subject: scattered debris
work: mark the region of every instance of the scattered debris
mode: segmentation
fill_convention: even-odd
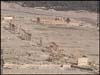
[[[49,46],[47,47],[46,48],[48,52],[50,57],[47,59],[48,61],[59,63],[64,63],[64,51],[63,53],[64,50],[59,48],[59,47],[55,42],[51,42]],[[56,61],[57,61],[58,62],[56,62]]]

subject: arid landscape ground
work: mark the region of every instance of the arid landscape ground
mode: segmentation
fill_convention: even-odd
[[[21,37],[23,33],[16,31],[12,32],[9,28],[9,21],[4,20],[6,19],[1,19],[1,47],[4,63],[3,70],[3,74],[91,74],[98,73],[99,69],[99,29],[97,26],[97,17],[98,17],[97,13],[85,11],[57,11],[52,9],[46,10],[34,8],[24,7],[20,7],[22,6],[13,3],[13,7],[11,3],[1,2],[1,18],[8,16],[14,16],[14,18],[12,21],[16,26],[20,26],[28,32],[31,33],[31,40],[23,40]],[[52,19],[56,17],[60,17],[69,18],[76,20],[75,23],[71,23],[74,25],[67,24],[52,25],[44,24],[37,23],[31,20],[38,18],[36,17],[43,17]],[[78,56],[77,53],[77,51],[79,55],[87,56],[89,62],[95,65],[88,66],[93,69],[92,70],[88,70],[72,67],[69,65],[73,65],[71,64],[76,63],[76,59],[74,59],[74,55]],[[48,51],[53,49],[48,47],[53,45],[49,45],[53,43],[53,44],[57,44],[57,52],[53,55],[57,55],[59,58],[59,60],[54,58],[53,57],[52,53],[54,52]],[[64,51],[62,52],[63,56],[61,57],[58,56],[61,55],[61,51],[60,50]],[[52,60],[48,59],[50,58],[51,55]],[[79,25],[78,22],[81,22]],[[59,49],[58,47],[59,45]]]

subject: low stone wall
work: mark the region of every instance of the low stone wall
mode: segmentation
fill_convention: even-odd
[[[60,17],[56,18],[58,17],[52,18],[48,18],[40,17],[35,18],[37,19],[32,19],[32,21],[38,23],[46,25],[46,24],[49,25],[65,25],[78,26],[81,24],[81,21],[73,20],[75,19],[65,18]]]

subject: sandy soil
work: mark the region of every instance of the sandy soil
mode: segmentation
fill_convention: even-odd
[[[1,16],[12,15],[13,15],[17,18],[15,19],[16,23],[28,25],[31,27],[32,37],[32,41],[28,41],[22,40],[18,37],[18,34],[14,34],[12,33],[8,30],[4,29],[5,28],[3,27],[8,25],[8,23],[2,23],[1,26],[1,48],[3,51],[3,58],[5,62],[5,63],[16,64],[20,64],[18,65],[25,64],[54,64],[45,60],[48,58],[48,54],[42,51],[43,48],[49,44],[49,42],[56,42],[60,47],[64,49],[64,53],[66,56],[72,54],[75,49],[81,49],[83,53],[87,55],[89,59],[89,61],[93,61],[97,64],[99,64],[99,32],[96,26],[97,22],[97,15],[98,14],[85,11],[81,12],[77,11],[56,11],[44,10],[34,9],[36,8],[21,7],[17,5],[16,4],[14,9],[13,9],[8,6],[11,4],[3,3],[2,1],[1,6]],[[69,69],[57,67],[44,67],[46,66],[35,67],[29,66],[31,67],[26,67],[22,68],[17,66],[9,66],[11,67],[6,67],[3,69],[3,73],[6,74],[20,73],[22,74],[31,73],[29,74],[41,73],[49,73],[72,74],[82,74],[93,73],[93,72],[81,70],[79,69],[72,69],[74,68]],[[53,18],[51,17],[57,16],[61,16],[73,18],[91,24],[91,26],[89,27],[85,27],[87,25],[84,25],[84,27],[77,27],[74,26],[70,27],[66,25],[42,25],[36,24],[30,20],[38,16],[47,16]],[[39,46],[38,44],[41,37],[42,38],[43,44],[43,46]],[[25,18],[20,18],[23,17]]]

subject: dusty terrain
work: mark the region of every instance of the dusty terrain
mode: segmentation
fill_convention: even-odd
[[[24,26],[28,26],[32,29],[30,29],[33,36],[32,35],[32,40],[30,41],[20,39],[18,34],[14,33],[12,33],[8,30],[4,28],[4,26],[8,26],[10,24],[7,22],[2,22],[1,25],[1,48],[3,51],[3,57],[5,64],[16,64],[20,66],[8,66],[3,68],[3,73],[6,74],[11,74],[15,73],[20,74],[20,73],[25,74],[46,73],[51,73],[72,74],[81,74],[94,73],[91,71],[83,70],[71,68],[67,68],[56,66],[58,67],[52,66],[50,67],[46,66],[42,66],[46,64],[51,64],[56,65],[56,63],[50,62],[45,60],[49,57],[48,53],[41,51],[51,42],[56,42],[60,47],[60,48],[64,49],[64,54],[69,56],[75,52],[78,49],[82,50],[82,53],[86,55],[89,59],[89,61],[94,62],[98,67],[99,63],[99,32],[97,26],[97,15],[98,14],[85,11],[64,11],[46,10],[36,9],[34,8],[22,7],[18,5],[15,5],[13,8],[9,7],[11,5],[3,2],[1,4],[1,16],[15,16],[15,20],[17,24],[26,25]],[[30,20],[34,18],[39,16],[46,16],[51,18],[56,16],[69,17],[84,22],[84,25],[82,26],[77,26],[59,25],[46,25],[36,24]],[[33,66],[24,66],[24,64],[33,64]],[[42,40],[42,46],[39,45],[40,41],[40,37]],[[43,65],[41,66],[36,66],[38,65]],[[89,26],[87,25],[85,24],[89,24]],[[61,64],[65,64],[67,63],[63,63]],[[67,56],[66,58],[68,58]],[[68,61],[70,61],[69,59]]]

